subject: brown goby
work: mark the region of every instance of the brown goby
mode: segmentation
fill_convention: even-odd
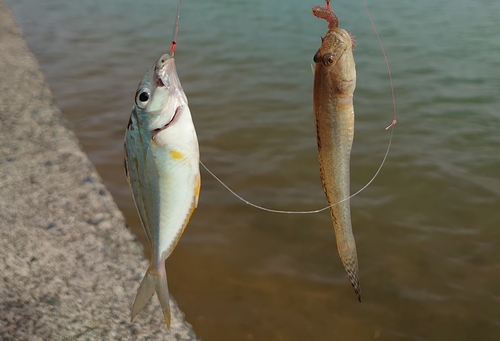
[[[329,7],[329,0],[326,7],[315,6],[312,10],[315,16],[326,20],[329,24],[326,36],[322,38],[322,43],[314,58],[315,64],[313,102],[317,136],[318,154],[322,186],[329,204],[335,232],[338,253],[359,301],[361,301],[358,273],[358,262],[355,241],[352,230],[350,207],[350,157],[354,133],[354,118],[353,95],[356,84],[356,73],[353,52],[354,41],[351,35],[346,31],[338,27],[338,19],[336,15]]]

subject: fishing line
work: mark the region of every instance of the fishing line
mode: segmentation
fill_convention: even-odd
[[[180,12],[180,8],[182,0],[179,0],[177,7],[177,15],[175,24],[174,29],[171,45],[171,51],[170,57],[173,58],[176,47],[176,43],[178,32],[179,26]]]
[[[366,2],[366,0],[363,0],[364,5],[370,21],[373,29],[376,35],[383,54],[386,65],[388,72],[391,90],[393,104],[394,116],[393,120],[390,125],[389,125],[384,129],[387,130],[397,124],[397,109],[395,96],[393,83],[392,76],[387,56],[382,42],[377,29],[372,18]]]
[[[389,63],[380,37],[371,16],[366,3],[366,0],[363,0],[365,8],[380,45],[383,53],[389,76],[394,112],[394,117],[392,123],[385,128],[385,130],[392,128],[387,148],[381,163],[374,175],[363,187],[348,197],[338,202],[319,209],[299,211],[281,210],[264,207],[251,202],[235,192],[218,177],[200,160],[199,162],[206,171],[234,196],[241,201],[250,206],[267,212],[283,214],[312,214],[321,212],[352,198],[360,193],[368,187],[373,182],[380,172],[386,161],[391,147],[396,123],[397,123],[397,109],[393,83]],[[327,8],[330,9],[329,2],[331,2],[327,0]]]
[[[238,194],[234,191],[227,185],[218,177],[200,160],[199,162],[206,171],[215,179],[227,190],[234,196],[241,201],[250,206],[267,212],[283,214],[312,214],[321,212],[352,198],[360,193],[370,185],[375,179],[378,175],[382,168],[388,156],[393,137],[394,131],[394,126],[392,126],[390,139],[389,140],[388,147],[386,151],[382,161],[379,167],[372,178],[368,182],[367,184],[353,194],[346,198],[338,202],[328,206],[319,209],[299,211],[281,210],[264,207],[251,202]]]

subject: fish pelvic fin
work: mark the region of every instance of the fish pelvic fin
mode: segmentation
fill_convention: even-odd
[[[167,280],[166,271],[162,271],[159,275],[151,266],[150,267],[144,276],[137,293],[132,307],[131,320],[133,320],[138,313],[143,309],[150,300],[154,293],[156,292],[161,305],[165,323],[168,329],[170,329],[171,321],[170,300]]]

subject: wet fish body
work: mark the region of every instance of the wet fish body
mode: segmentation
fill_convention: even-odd
[[[170,306],[165,261],[175,248],[197,205],[200,187],[199,158],[198,140],[186,98],[176,71],[175,59],[165,54],[149,69],[138,87],[135,104],[131,114],[125,137],[125,168],[127,179],[131,188],[135,204],[152,250],[151,263],[141,283],[132,308],[132,320],[156,292],[161,305],[166,325],[170,328]]]
[[[350,196],[350,157],[354,134],[354,118],[353,95],[356,84],[356,73],[353,55],[353,39],[348,32],[338,27],[338,20],[334,14],[325,8],[315,7],[312,12],[317,16],[324,18],[331,23],[318,51],[314,57],[315,66],[313,101],[317,135],[318,155],[322,185],[329,205],[333,205],[330,210],[335,232],[338,251],[341,260],[356,294],[361,301],[358,273],[358,262],[355,242],[352,230],[350,207],[350,200],[344,200]]]

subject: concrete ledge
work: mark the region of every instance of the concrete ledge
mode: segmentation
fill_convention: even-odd
[[[7,6],[0,0],[0,340],[198,340],[190,326],[186,324],[176,304],[172,302],[173,313],[172,330],[168,333],[156,298],[137,317],[134,323],[130,323],[130,308],[139,284],[148,265],[143,256],[141,247],[126,227],[124,219],[93,166],[80,148],[77,139],[68,128],[60,111],[54,104],[51,93],[40,71],[36,59],[29,50]]]

